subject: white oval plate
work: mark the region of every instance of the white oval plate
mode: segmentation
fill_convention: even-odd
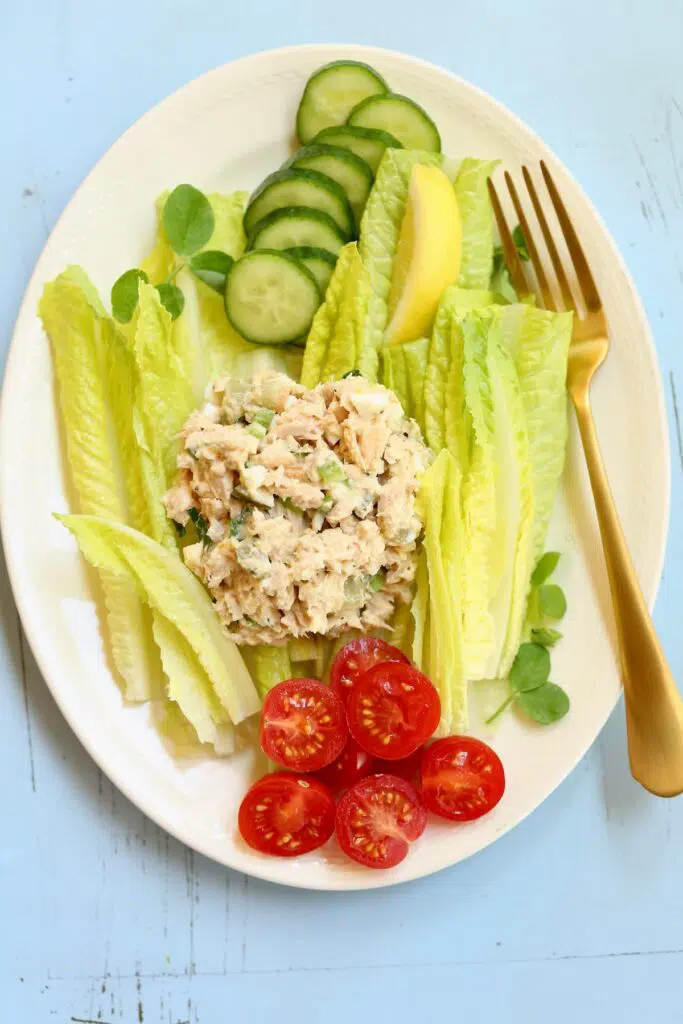
[[[553,677],[571,694],[572,712],[554,727],[533,728],[508,713],[493,737],[508,774],[506,796],[492,814],[468,826],[433,824],[400,867],[385,873],[355,868],[333,848],[294,861],[261,857],[244,846],[235,831],[236,812],[252,768],[249,753],[227,761],[184,765],[172,761],[149,722],[149,708],[124,708],[110,672],[100,633],[91,578],[67,532],[50,517],[68,506],[48,345],[35,312],[43,285],[70,263],[84,264],[105,297],[119,272],[140,260],[153,241],[155,197],[183,180],[205,189],[251,188],[287,156],[297,105],[306,77],[321,64],[340,57],[362,59],[375,65],[395,90],[415,98],[435,117],[449,156],[499,157],[509,170],[544,158],[553,169],[595,272],[611,326],[614,347],[594,389],[594,406],[607,468],[646,597],[652,605],[661,573],[669,506],[669,448],[661,385],[654,349],[638,296],[613,242],[587,198],[542,142],[510,113],[487,96],[445,70],[394,52],[355,46],[312,45],[259,54],[218,69],[189,84],[154,108],[120,138],[82,184],[54,229],[30,282],[16,327],[6,372],[1,413],[0,461],[2,532],[14,593],[34,655],[65,717],[99,766],[151,818],[188,845],[226,865],[279,883],[319,889],[367,889],[416,878],[453,864],[487,846],[535,809],[557,786],[594,741],[620,694],[606,584],[587,480],[574,428],[565,478],[551,532],[551,542],[565,553],[558,576],[570,599],[563,641],[553,655]]]

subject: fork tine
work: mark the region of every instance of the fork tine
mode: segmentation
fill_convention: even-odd
[[[527,167],[523,166],[522,171],[523,177],[535,211],[559,284],[566,310],[574,310],[576,305],[556,246],[549,228],[545,214],[542,207],[532,179]]]
[[[505,172],[505,179],[526,244],[530,260],[534,270],[541,293],[542,301],[545,308],[551,310],[555,308],[553,296],[531,232],[513,180],[509,172]]]
[[[545,162],[541,160],[541,171],[552,202],[571,257],[573,261],[578,282],[588,311],[593,312],[599,311],[602,306],[599,293],[583,250],[557,188]]]
[[[530,289],[525,276],[523,267],[493,183],[488,179],[488,189],[492,207],[501,240],[505,260],[514,289],[520,295],[530,295]]]

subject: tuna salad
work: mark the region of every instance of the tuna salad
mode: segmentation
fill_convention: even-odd
[[[419,478],[431,460],[415,422],[406,418],[394,393],[359,376],[321,384],[310,390],[282,374],[270,372],[259,376],[247,387],[226,376],[210,386],[205,406],[191,414],[183,429],[176,481],[165,497],[166,510],[181,530],[194,528],[198,540],[184,547],[184,561],[208,588],[220,618],[232,638],[239,644],[286,644],[291,638],[314,634],[336,636],[351,630],[373,630],[388,627],[398,602],[410,602],[422,524],[414,508]]]

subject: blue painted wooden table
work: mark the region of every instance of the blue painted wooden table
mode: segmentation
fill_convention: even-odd
[[[683,802],[658,802],[633,783],[627,769],[622,709],[617,710],[590,754],[539,811],[490,849],[452,870],[402,888],[350,895],[295,892],[246,879],[192,854],[145,819],[98,771],[63,722],[32,660],[3,574],[0,659],[0,1015],[7,1024],[87,1021],[132,1024],[249,1024],[266,1020],[345,1024],[380,1019],[497,1022],[671,1022],[683,1020]],[[559,6],[543,0],[347,0],[335,5],[315,0],[265,0],[249,5],[202,0],[36,0],[31,4],[6,2],[2,6],[0,78],[1,204],[0,344],[5,352],[22,292],[47,234],[81,178],[124,128],[167,93],[209,68],[253,51],[302,41],[356,41],[405,50],[455,70],[507,104],[542,135],[574,172],[599,208],[631,267],[652,323],[667,395],[672,442],[673,497],[671,535],[656,617],[675,672],[683,680],[683,457],[679,408],[683,409],[683,7],[680,0],[580,0]]]

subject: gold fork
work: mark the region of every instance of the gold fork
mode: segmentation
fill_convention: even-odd
[[[530,284],[496,191],[489,180],[489,191],[511,280],[520,297],[535,295],[537,301],[548,310],[571,309],[575,315],[568,365],[567,387],[574,405],[596,507],[616,622],[625,697],[629,757],[632,776],[651,792],[667,798],[683,793],[683,703],[659,642],[631,560],[603,464],[590,405],[589,390],[594,375],[607,356],[609,347],[608,326],[595,281],[569,216],[545,162],[541,161],[540,170],[574,270],[580,302],[576,302],[546,215],[528,168],[522,166],[522,175],[555,276],[563,303],[556,303],[513,178],[506,172],[505,181],[526,245],[536,281]]]

